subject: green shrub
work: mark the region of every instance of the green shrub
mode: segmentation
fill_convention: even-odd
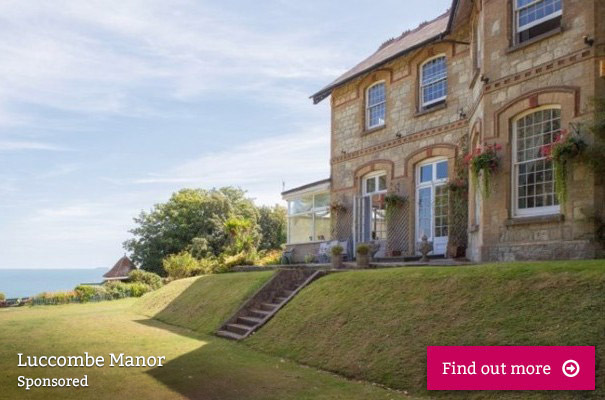
[[[359,244],[357,247],[357,254],[364,256],[369,254],[370,248],[367,244]]]
[[[341,255],[342,254],[344,250],[342,246],[338,245],[331,247],[331,254],[335,256]]]
[[[108,297],[115,299],[121,299],[126,297],[130,297],[131,293],[130,285],[124,283],[120,281],[111,281],[104,283],[104,287],[107,293]]]
[[[130,290],[130,296],[133,297],[140,297],[149,292],[153,289],[148,285],[144,283],[140,282],[135,282],[133,283],[127,284]]]
[[[6,298],[5,294],[1,292],[0,293],[0,301],[4,301]]]
[[[170,255],[163,260],[163,265],[164,269],[170,278],[175,279],[182,279],[193,275],[198,269],[198,260],[193,257],[190,253],[185,251],[178,254]]]
[[[230,256],[225,257],[223,261],[219,267],[219,272],[226,272],[235,266],[250,265],[254,265],[257,260],[257,254],[253,252],[240,252],[240,253]]]
[[[130,282],[135,283],[143,283],[149,286],[152,290],[156,290],[163,286],[162,278],[158,275],[154,273],[142,270],[134,270],[130,272],[129,277]]]
[[[79,301],[79,300],[75,291],[63,291],[61,292],[44,292],[39,294],[34,297],[34,304],[66,304]]]
[[[275,265],[279,265],[282,263],[282,259],[283,251],[278,249],[279,250],[272,250],[264,251],[259,254],[259,258],[257,264],[261,266]]]
[[[99,300],[104,299],[107,294],[105,288],[101,286],[85,285],[78,285],[74,290],[78,299],[82,302],[87,302],[94,299]]]

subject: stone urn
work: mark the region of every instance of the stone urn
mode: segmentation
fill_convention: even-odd
[[[341,254],[336,254],[338,255],[332,254],[331,259],[331,265],[333,269],[342,269],[343,267],[343,255]]]
[[[371,250],[369,245],[365,244],[360,244],[357,246],[356,257],[357,268],[361,269],[365,269],[369,268],[370,258],[370,252]]]
[[[421,241],[418,248],[422,256],[420,260],[422,262],[427,262],[429,261],[428,254],[433,251],[433,243],[428,241],[428,236],[427,238],[426,234],[422,236]]]

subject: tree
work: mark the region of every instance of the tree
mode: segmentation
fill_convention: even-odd
[[[272,207],[268,206],[262,206],[258,208],[259,216],[258,221],[261,233],[261,238],[259,248],[261,250],[266,250],[277,249],[287,241],[287,211],[285,207],[278,205]]]
[[[130,231],[134,237],[124,243],[124,248],[131,253],[132,260],[140,264],[143,269],[165,276],[162,260],[168,256],[186,251],[202,255],[212,255],[217,256],[225,251],[230,242],[230,238],[225,228],[225,222],[233,217],[249,220],[252,228],[257,230],[258,212],[252,200],[245,196],[245,191],[237,188],[227,187],[225,188],[208,190],[198,189],[184,189],[173,194],[166,203],[157,204],[148,212],[142,211],[134,220],[136,227]]]

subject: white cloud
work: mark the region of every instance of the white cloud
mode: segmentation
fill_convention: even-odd
[[[30,141],[0,141],[0,152],[5,151],[18,151],[33,150],[56,151],[67,151],[68,149],[64,147],[42,142]]]

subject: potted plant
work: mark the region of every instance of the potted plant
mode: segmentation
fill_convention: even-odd
[[[356,249],[357,255],[357,267],[360,268],[369,268],[370,253],[370,249],[369,245],[365,244],[359,244]]]
[[[331,247],[331,260],[332,268],[337,269],[339,269],[343,267],[343,252],[344,250],[342,246],[338,245]]]
[[[499,166],[500,160],[498,153],[503,147],[499,144],[484,144],[482,147],[478,147],[466,156],[464,160],[470,168],[473,186],[477,190],[481,186],[483,198],[488,198],[491,190],[490,184],[493,173],[497,172]],[[482,179],[481,185],[479,184],[480,174]]]

